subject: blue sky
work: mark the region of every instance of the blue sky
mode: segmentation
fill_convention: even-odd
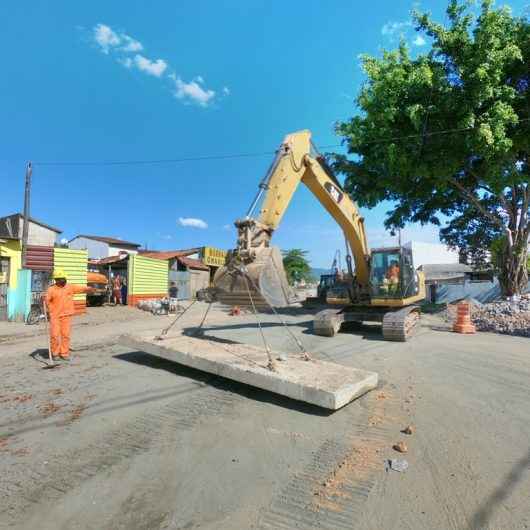
[[[0,5],[0,18],[3,22],[0,43],[4,52],[0,90],[0,217],[22,209],[24,161],[146,160],[273,151],[287,132],[311,128],[317,146],[339,143],[333,132],[333,122],[348,118],[354,112],[353,99],[363,80],[357,55],[394,47],[402,33],[415,51],[429,48],[407,23],[413,4],[407,1],[295,0],[288,2],[260,0],[187,1],[161,0],[156,2],[92,0],[88,2],[3,0]],[[232,220],[244,214],[272,157],[266,156],[169,164],[126,166],[36,166],[33,175],[32,216],[63,229],[65,238],[84,233],[122,237],[158,249],[210,245],[228,248],[236,243]],[[308,249],[314,266],[329,266],[336,248],[343,247],[342,236],[336,225],[306,189],[300,189],[274,238],[279,246]],[[384,205],[364,213],[372,246],[394,242],[383,230]],[[437,241],[437,230],[412,226],[405,231],[403,238]],[[419,5],[443,21],[445,2],[430,0]],[[511,5],[517,14],[529,3],[525,0],[512,0]]]

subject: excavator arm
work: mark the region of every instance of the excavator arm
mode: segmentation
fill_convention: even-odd
[[[329,213],[341,228],[344,233],[352,252],[355,264],[356,281],[363,287],[368,285],[369,279],[369,266],[368,262],[370,253],[367,242],[363,220],[356,205],[323,163],[316,156],[312,156],[311,135],[310,131],[300,131],[286,136],[280,148],[281,156],[269,179],[267,191],[260,211],[259,222],[273,230],[278,227],[300,182],[306,185],[316,198]]]
[[[260,307],[269,305],[282,306],[291,303],[294,297],[287,283],[279,249],[270,245],[272,234],[278,228],[296,190],[300,183],[304,183],[342,229],[351,249],[355,264],[355,278],[353,287],[360,293],[367,292],[369,287],[369,253],[363,220],[356,206],[330,171],[313,151],[310,131],[300,131],[286,136],[267,175],[260,185],[260,190],[245,218],[235,222],[238,232],[237,248],[230,254],[227,266],[219,270],[214,279],[214,283],[221,295],[221,300],[233,305],[252,305],[248,301]],[[257,219],[251,215],[261,199],[261,208]]]

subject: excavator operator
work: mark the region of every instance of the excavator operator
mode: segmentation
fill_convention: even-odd
[[[388,281],[388,287],[389,293],[396,293],[398,289],[400,276],[400,268],[397,260],[392,260],[386,274],[386,278]]]

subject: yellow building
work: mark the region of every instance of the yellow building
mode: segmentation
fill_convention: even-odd
[[[17,240],[6,240],[0,239],[0,260],[5,264],[0,267],[0,284],[8,284],[10,288],[16,288],[17,284],[17,272],[21,267],[21,243]]]

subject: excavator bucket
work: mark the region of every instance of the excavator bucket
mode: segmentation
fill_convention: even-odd
[[[267,310],[271,307],[284,307],[294,303],[298,300],[294,292],[288,283],[279,247],[272,246],[256,249],[256,257],[250,263],[242,264],[235,256],[230,258],[225,266],[218,269],[214,277],[214,285],[216,289],[217,298],[220,302],[231,306],[250,307],[254,306],[258,309]]]

